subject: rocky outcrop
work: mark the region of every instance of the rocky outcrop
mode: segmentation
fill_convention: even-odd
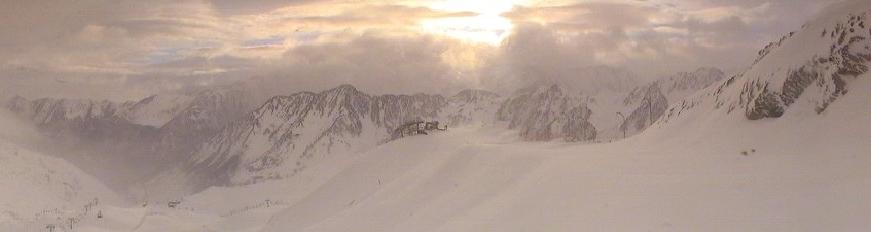
[[[734,108],[743,108],[746,118],[752,120],[781,117],[800,97],[807,95],[815,106],[814,110],[821,114],[830,104],[849,91],[847,82],[868,71],[868,64],[871,59],[871,28],[864,26],[870,22],[868,18],[869,10],[845,15],[832,21],[822,21],[811,23],[802,31],[792,33],[771,47],[767,47],[764,53],[748,71],[738,75],[737,79],[744,79],[737,102],[725,103]],[[816,51],[805,56],[791,55],[793,49]],[[782,67],[781,71],[771,71],[773,66],[781,65],[785,63],[795,64],[792,66]],[[808,44],[809,37],[813,37],[814,44]],[[813,31],[821,29],[822,33]]]
[[[557,85],[528,88],[520,91],[514,96],[508,99],[502,104],[497,113],[497,120],[508,122],[508,128],[519,130],[522,139],[532,141],[547,141],[560,138],[566,141],[587,141],[595,139],[597,132],[595,127],[588,121],[592,112],[584,105],[582,100],[564,93],[563,89]]]
[[[639,133],[650,126],[664,115],[669,105],[666,97],[662,92],[661,87],[657,84],[647,86],[644,90],[639,101],[639,106],[630,113],[619,128],[628,135]]]

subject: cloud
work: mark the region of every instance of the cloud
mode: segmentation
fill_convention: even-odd
[[[469,86],[468,79],[461,79],[452,72],[452,68],[442,57],[452,42],[427,36],[405,37],[393,37],[375,33],[367,33],[348,42],[301,46],[287,51],[281,59],[259,69],[258,73],[253,75],[269,80],[270,86],[281,88],[274,91],[287,93],[295,91],[325,89],[346,83],[354,85],[364,91],[372,93],[416,93],[421,92],[451,94],[463,86]]]
[[[20,118],[15,114],[4,108],[0,108],[0,128],[4,128],[0,132],[0,142],[4,142],[11,141],[19,143],[31,144],[40,141],[42,137],[33,124]]]
[[[511,35],[499,46],[473,44],[448,38],[422,29],[421,22],[434,19],[470,17],[478,13],[429,8],[430,1],[256,0],[250,1],[208,0],[157,1],[115,0],[50,1],[44,0],[13,0],[0,9],[0,35],[0,51],[0,90],[33,95],[68,95],[80,97],[134,98],[158,91],[175,90],[255,78],[274,78],[285,85],[274,85],[289,89],[321,89],[343,83],[352,83],[372,92],[450,92],[462,87],[504,88],[502,80],[519,83],[533,79],[571,78],[579,67],[607,65],[625,67],[645,77],[653,77],[703,66],[713,66],[736,70],[749,64],[760,47],[788,31],[795,30],[828,2],[809,0],[735,0],[545,1],[525,3],[502,15],[514,23]]]
[[[715,1],[711,0],[663,1],[588,1],[569,4],[519,7],[504,15],[520,25],[514,36],[525,36],[523,27],[542,27],[537,31],[552,35],[561,53],[573,53],[573,55],[562,55],[557,57],[570,56],[587,57],[592,54],[593,58],[584,60],[586,65],[608,65],[625,67],[654,77],[676,71],[692,69],[702,66],[712,66],[735,70],[748,65],[756,51],[767,42],[791,30],[795,30],[824,4],[814,1],[802,1],[804,5],[794,1]]]
[[[307,0],[248,0],[244,1],[234,0],[210,0],[210,2],[214,7],[218,11],[225,15],[253,14],[264,13],[279,7],[284,7],[290,5],[302,5],[321,2],[327,2],[329,1]]]

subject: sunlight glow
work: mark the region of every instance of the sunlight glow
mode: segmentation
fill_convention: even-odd
[[[472,12],[477,14],[476,16],[443,18],[421,21],[421,26],[425,31],[467,41],[483,43],[495,46],[499,45],[510,33],[514,26],[510,20],[500,15],[511,10],[517,2],[513,1],[478,1],[456,0],[446,0],[433,3],[428,7],[438,10],[454,12]]]

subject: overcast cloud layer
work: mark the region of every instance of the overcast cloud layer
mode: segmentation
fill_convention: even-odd
[[[504,5],[507,1],[482,1],[458,6],[457,1],[388,1],[255,0],[251,1],[209,0],[171,1],[95,0],[61,1],[33,0],[12,0],[4,3],[0,13],[0,97],[18,94],[31,97],[60,96],[134,99],[156,92],[253,79],[270,81],[272,87],[287,91],[324,89],[343,83],[351,83],[363,90],[375,93],[451,93],[462,88],[498,89],[502,81],[536,78],[576,78],[576,68],[602,65],[625,67],[643,77],[650,78],[704,66],[712,66],[734,71],[746,66],[766,43],[794,30],[832,1],[802,0],[731,0],[519,1],[498,12],[492,10]],[[488,26],[468,25],[452,27],[452,19],[480,18]],[[473,34],[474,38],[504,37],[497,43],[477,42],[455,34]]]

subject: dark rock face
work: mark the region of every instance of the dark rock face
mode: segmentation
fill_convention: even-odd
[[[639,107],[632,111],[632,112],[621,125],[620,129],[624,131],[628,134],[633,134],[642,131],[650,126],[664,115],[669,105],[668,101],[658,85],[649,85],[643,92],[642,97],[639,101]]]
[[[575,107],[565,115],[570,119],[563,126],[562,130],[565,135],[564,139],[569,142],[587,141],[595,139],[597,134],[596,129],[593,124],[588,121],[592,113],[592,111],[585,107]]]
[[[832,42],[828,55],[817,55],[808,60],[804,65],[797,67],[790,67],[783,82],[779,83],[760,80],[747,82],[742,90],[739,105],[745,108],[745,114],[748,119],[753,120],[768,118],[778,118],[800,97],[805,94],[810,87],[817,87],[819,97],[815,97],[816,106],[815,111],[821,113],[833,102],[848,92],[848,81],[867,72],[869,68],[868,63],[871,59],[871,42],[867,37],[871,34],[871,30],[861,26],[867,19],[868,12],[856,15],[849,15],[845,22],[836,23],[831,30],[824,30],[823,38]],[[761,56],[757,60],[756,64],[760,64],[772,50],[778,49],[780,45],[791,38],[796,33],[791,33],[788,37],[760,52]],[[776,90],[773,86],[779,86]]]
[[[791,105],[801,94],[808,87],[816,80],[820,77],[820,73],[812,71],[806,70],[808,68],[802,67],[789,73],[787,79],[784,83],[782,95],[782,99],[785,105]],[[774,98],[774,95],[770,94],[763,98]]]
[[[754,107],[748,108],[745,114],[746,117],[751,120],[757,120],[765,118],[776,118],[781,117],[784,113],[784,109],[783,104],[778,96],[765,88],[763,88],[761,93],[755,98],[753,103]]]
[[[232,88],[214,88],[183,96],[177,105],[151,105],[158,97],[152,96],[137,102],[116,103],[104,101],[54,99],[29,100],[16,96],[4,106],[39,125],[43,133],[52,137],[54,142],[65,144],[60,150],[76,149],[87,152],[79,158],[105,161],[107,166],[115,166],[130,169],[143,168],[132,177],[108,181],[124,186],[147,178],[155,180],[177,177],[182,174],[196,190],[215,185],[252,183],[264,179],[279,178],[301,171],[313,157],[343,151],[358,150],[384,142],[395,127],[412,120],[452,120],[451,125],[460,125],[477,119],[484,111],[480,105],[498,101],[498,95],[486,91],[472,90],[463,91],[450,98],[427,94],[369,96],[348,84],[320,93],[303,92],[287,96],[274,97],[257,106],[258,100],[245,91]],[[173,116],[164,123],[160,123],[168,114]],[[165,97],[173,104],[177,98]],[[148,123],[140,126],[138,119]],[[161,116],[149,118],[144,116]]]
[[[584,105],[580,99],[575,99],[566,95],[558,85],[552,85],[548,87],[537,87],[521,90],[518,94],[504,102],[497,112],[497,119],[501,121],[507,121],[509,129],[519,129],[521,138],[530,141],[547,141],[559,138],[569,141],[587,141],[595,139],[597,132],[595,127],[588,121],[592,111]]]

